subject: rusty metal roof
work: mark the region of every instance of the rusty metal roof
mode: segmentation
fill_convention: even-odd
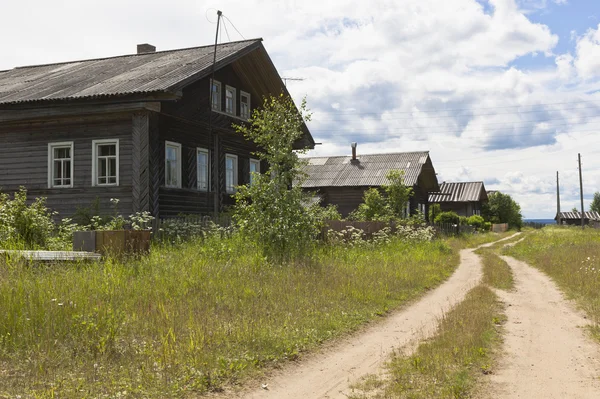
[[[44,65],[22,67],[0,72],[0,104],[10,104],[47,101],[96,98],[135,94],[144,94],[162,92],[172,92],[180,90],[182,86],[208,75],[213,62],[214,45],[166,51]],[[261,38],[243,41],[224,43],[217,46],[217,69],[262,45]]]
[[[461,202],[476,202],[489,199],[488,198],[483,182],[461,182],[449,183],[445,182],[440,185],[440,193],[433,193],[429,195],[429,202],[432,203]]]
[[[581,220],[581,212],[559,212],[555,218],[556,221],[559,215],[561,220],[572,219],[577,220]],[[591,211],[586,211],[588,212],[584,212],[584,217],[585,219],[594,220],[600,220],[600,213]]]
[[[352,162],[352,156],[314,157],[305,159],[309,162],[303,169],[309,178],[301,185],[306,188],[346,186],[379,186],[389,183],[385,175],[391,170],[400,170],[405,172],[404,183],[409,186],[416,185],[424,165],[429,161],[429,154],[426,150],[422,152],[415,152],[361,155],[357,157],[358,162]]]

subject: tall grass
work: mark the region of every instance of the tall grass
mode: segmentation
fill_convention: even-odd
[[[126,393],[135,397],[169,397],[218,390],[227,384],[233,384],[265,367],[296,359],[304,352],[324,341],[343,334],[415,297],[447,278],[458,264],[458,255],[444,242],[409,243],[398,240],[376,245],[320,247],[309,262],[289,264],[269,264],[256,249],[238,238],[211,238],[175,247],[155,247],[148,258],[121,261],[110,259],[102,263],[88,263],[43,265],[0,259],[0,396],[27,395],[33,397],[114,397]]]
[[[574,299],[590,317],[596,325],[600,325],[600,231],[588,228],[566,227],[548,227],[528,233],[525,240],[512,247],[505,249],[505,253],[527,262],[531,265],[538,268],[550,276],[568,296]]]
[[[480,285],[469,292],[464,300],[444,316],[434,337],[422,343],[411,356],[396,354],[388,365],[388,377],[386,381],[370,378],[358,387],[352,398],[401,398],[422,399],[437,398],[458,399],[471,397],[478,376],[491,372],[493,359],[492,354],[500,342],[499,324],[504,320],[503,307],[493,292],[484,285]]]

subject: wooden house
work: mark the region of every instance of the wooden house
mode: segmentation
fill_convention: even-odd
[[[302,184],[302,188],[313,193],[321,198],[323,207],[331,204],[338,205],[338,211],[345,217],[362,203],[364,192],[371,187],[379,188],[388,183],[386,176],[389,171],[394,170],[404,171],[404,183],[413,188],[414,194],[407,205],[408,214],[414,214],[418,209],[427,215],[428,209],[428,197],[430,192],[439,190],[436,175],[428,151],[380,154],[356,155],[356,147],[353,146],[353,156],[312,157],[307,159],[307,164],[304,170],[309,177]]]
[[[558,212],[554,219],[560,225],[570,225],[581,226],[582,222],[581,212],[574,212]],[[586,211],[588,212],[584,212],[584,225],[594,224],[594,227],[600,223],[600,213],[591,211]]]
[[[231,124],[247,122],[253,109],[262,106],[263,96],[289,94],[260,39],[219,44],[216,49],[216,64],[214,46],[208,46],[157,52],[152,45],[139,45],[137,54],[53,64],[21,67],[0,72],[0,190],[11,193],[21,186],[27,187],[30,197],[46,197],[48,206],[59,212],[62,217],[72,215],[78,207],[87,207],[99,198],[101,214],[110,212],[109,198],[119,198],[119,211],[125,215],[138,211],[148,211],[158,217],[169,217],[181,214],[206,214],[221,211],[233,202],[231,196],[236,186],[250,182],[250,172],[265,168],[251,155],[258,148],[235,132]],[[296,147],[314,147],[314,140],[304,125],[305,134]]]
[[[486,192],[483,182],[443,182],[440,186],[439,192],[430,194],[429,198],[429,202],[439,204],[442,211],[454,211],[460,216],[469,217],[473,215],[481,215],[482,205],[488,201],[488,192]]]

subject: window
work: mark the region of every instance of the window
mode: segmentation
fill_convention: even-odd
[[[249,167],[250,172],[250,176],[249,181],[251,186],[252,185],[256,177],[253,175],[254,173],[259,174],[260,172],[260,161],[256,159],[250,159],[250,169]]]
[[[236,105],[235,107],[236,99],[236,89],[232,87],[228,86],[226,86],[225,93],[225,112],[235,115],[236,113]]]
[[[211,80],[212,84],[211,85],[211,101],[212,109],[217,111],[221,111],[221,84],[220,82],[215,80]]]
[[[110,140],[96,140],[92,141],[92,186],[119,186],[119,139],[112,139]]]
[[[181,144],[167,141],[165,143],[165,186],[173,188],[181,188],[182,184],[181,179]]]
[[[237,179],[238,181],[237,170],[237,163],[238,159],[236,155],[226,154],[225,162],[226,182],[226,190],[229,194],[235,192],[235,188],[238,184]]]
[[[197,148],[197,189],[201,191],[209,191],[209,150],[202,148]]]
[[[250,98],[250,94],[243,91],[240,91],[240,117],[244,119],[249,119],[251,114]]]
[[[50,143],[48,146],[48,188],[60,188],[73,187],[73,142],[62,142],[58,143]]]

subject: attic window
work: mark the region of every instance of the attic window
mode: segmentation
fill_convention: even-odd
[[[246,92],[242,91],[240,91],[240,117],[244,119],[249,119],[250,117],[251,112],[250,103],[250,94]]]
[[[215,80],[211,80],[212,84],[211,85],[211,101],[212,109],[216,111],[221,111],[221,84],[220,82]]]
[[[235,115],[236,113],[236,89],[230,86],[226,86],[225,95],[225,112]]]

